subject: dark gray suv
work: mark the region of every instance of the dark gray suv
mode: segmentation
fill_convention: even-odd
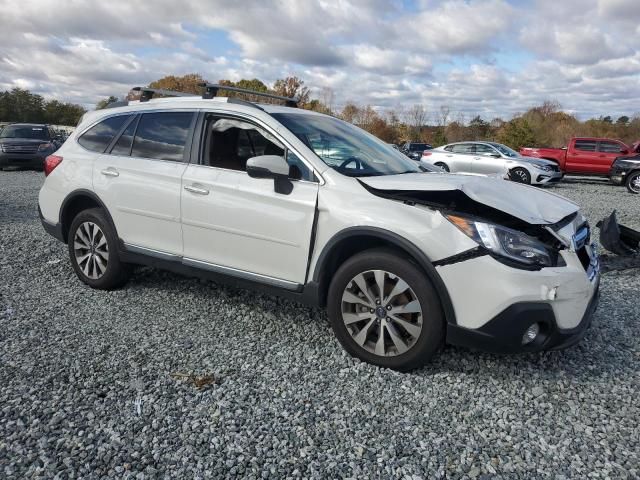
[[[62,138],[54,129],[47,125],[43,124],[37,124],[17,123],[5,126],[0,132],[0,168],[5,167],[19,167],[41,169],[43,168],[45,158],[56,151],[62,143]]]

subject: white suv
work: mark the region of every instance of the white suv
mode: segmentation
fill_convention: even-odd
[[[134,265],[148,265],[254,287],[327,309],[336,337],[350,354],[377,365],[405,371],[423,365],[446,343],[502,352],[533,351],[566,347],[581,339],[596,307],[599,278],[597,257],[590,243],[590,230],[578,207],[566,199],[534,188],[490,178],[431,172],[368,133],[336,118],[292,107],[249,103],[235,98],[211,97],[218,87],[209,85],[204,96],[150,99],[154,90],[145,89],[140,102],[88,113],[61,149],[45,161],[46,179],[39,196],[39,210],[45,230],[67,244],[73,268],[80,279],[93,288],[110,289],[124,285]]]

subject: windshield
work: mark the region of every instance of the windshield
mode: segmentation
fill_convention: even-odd
[[[361,129],[341,120],[329,116],[294,113],[275,113],[271,115],[298,137],[303,142],[328,166],[345,175],[355,177],[392,175],[397,174],[423,172],[428,170],[377,138]]]
[[[502,144],[496,143],[489,143],[501,152],[505,156],[514,158],[515,157],[520,157],[519,153],[506,146]]]
[[[48,138],[47,132],[45,127],[17,125],[9,125],[0,130],[0,138],[13,138],[36,139],[47,140]]]

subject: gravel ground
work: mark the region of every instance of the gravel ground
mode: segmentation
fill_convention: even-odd
[[[36,204],[42,173],[0,171],[0,478],[68,477],[199,478],[234,476],[249,478],[638,478],[640,474],[639,383],[640,357],[639,292],[640,270],[632,267],[607,273],[602,280],[602,303],[585,341],[568,351],[502,357],[448,347],[431,366],[407,375],[379,369],[349,358],[335,341],[324,312],[282,300],[149,269],[140,269],[128,286],[117,292],[92,291],[77,280],[69,264],[65,246],[45,234],[37,219]],[[616,207],[620,222],[640,229],[640,199],[619,188],[597,182],[571,182],[552,189],[581,203],[593,223]]]

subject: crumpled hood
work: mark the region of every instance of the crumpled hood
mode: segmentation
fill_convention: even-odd
[[[459,190],[474,201],[491,207],[531,224],[537,225],[554,224],[579,210],[578,205],[561,196],[533,187],[499,179],[469,175],[438,173],[416,173],[410,174],[358,178],[361,182],[374,189],[385,191],[450,191]]]
[[[543,159],[535,157],[524,156],[520,156],[516,160],[523,161],[536,165],[543,166],[552,166],[557,165],[557,163],[546,159]]]

